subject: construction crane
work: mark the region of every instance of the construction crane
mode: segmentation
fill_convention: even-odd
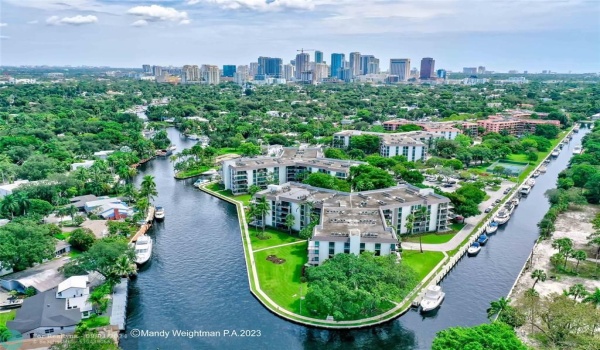
[[[302,48],[296,51],[303,53],[305,52],[303,51],[317,51],[314,49],[306,49]]]

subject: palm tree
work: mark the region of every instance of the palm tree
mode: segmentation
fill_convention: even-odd
[[[576,300],[581,297],[585,297],[588,293],[583,284],[578,283],[570,287],[567,293],[567,295],[573,296]]]
[[[537,269],[533,271],[531,275],[531,278],[535,279],[532,289],[535,290],[535,285],[540,281],[544,282],[547,278],[547,276],[546,272],[540,269]]]
[[[511,300],[504,297],[502,297],[496,301],[492,301],[490,304],[490,308],[487,309],[487,311],[488,319],[490,319],[495,315],[497,315],[504,311],[510,307],[509,304]]]
[[[571,247],[567,247],[563,249],[564,263],[563,270],[566,270],[566,267],[568,259],[569,256],[573,256],[572,255],[574,251]]]
[[[291,234],[291,231],[295,223],[295,218],[293,214],[290,213],[286,215],[285,219],[285,223],[288,229],[290,234]]]
[[[96,293],[90,293],[88,300],[93,306],[96,313],[102,313],[107,310],[109,300],[108,295],[104,294]]]
[[[558,254],[563,254],[564,250],[571,248],[572,248],[573,244],[572,240],[568,238],[559,238],[561,239],[554,240],[552,243],[552,247],[559,250]]]
[[[20,193],[15,194],[15,199],[19,207],[19,211],[23,213],[25,215],[27,214],[27,210],[30,207],[31,203],[26,193],[22,192],[18,192]]]
[[[66,212],[70,215],[73,222],[76,220],[74,220],[75,214],[79,213],[78,212],[78,209],[73,205],[69,205],[71,206],[66,207]]]
[[[117,276],[122,277],[128,277],[136,271],[136,266],[127,255],[123,255],[116,260],[112,268],[111,274],[115,276],[115,279]]]
[[[263,234],[264,236],[265,226],[265,218],[266,214],[270,211],[270,207],[269,202],[267,202],[266,196],[258,197],[255,206],[256,214],[260,216],[261,217],[261,221]]]
[[[416,212],[417,220],[420,222],[424,220],[426,220],[427,214],[427,209],[426,207],[422,207]],[[419,235],[420,253],[423,253],[422,242],[422,235]]]
[[[4,197],[4,198],[0,204],[0,208],[5,212],[10,214],[11,215],[11,219],[14,219],[14,215],[19,209],[19,204],[16,197],[14,197],[16,196],[11,194]]]
[[[599,307],[600,305],[600,288],[596,288],[594,292],[589,294],[589,295],[582,300],[582,302],[586,303],[590,303],[596,305],[594,306]]]
[[[577,261],[575,271],[577,273],[580,262],[587,259],[587,255],[585,251],[581,250],[578,250],[574,252],[570,255]]]
[[[158,195],[158,193],[156,189],[156,184],[152,175],[145,175],[142,181],[140,188],[140,194],[148,199],[148,203],[150,200],[154,199],[154,196]]]
[[[135,207],[135,208],[145,216],[150,205],[148,199],[144,198],[141,198],[136,202]]]

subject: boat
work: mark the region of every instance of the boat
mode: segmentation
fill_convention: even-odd
[[[582,150],[582,149],[581,145],[576,145],[573,150],[573,154],[581,154]]]
[[[541,172],[540,174],[540,171],[535,171],[532,175],[533,177],[537,177],[540,176]]]
[[[547,170],[548,169],[544,166],[542,166],[539,168],[539,172],[541,173],[545,173]]]
[[[531,178],[527,180],[526,184],[531,187],[535,186],[536,181],[534,180],[536,179]]]
[[[523,186],[520,191],[521,194],[524,195],[528,195],[530,193],[531,189],[531,187],[529,186]]]
[[[477,242],[475,242],[468,248],[467,253],[469,256],[473,256],[477,255],[480,251],[481,249],[481,245]]]
[[[520,201],[518,201],[520,200],[516,197],[511,200],[511,201],[514,207],[518,206]]]
[[[484,233],[478,237],[477,242],[482,246],[484,246],[487,242],[489,239],[489,237]]]
[[[428,287],[420,303],[421,308],[421,312],[426,312],[434,310],[438,308],[441,304],[446,294],[442,290],[440,286],[436,285]]]
[[[198,187],[203,184],[209,182],[209,180],[205,179],[199,179],[195,181],[193,185],[194,187]]]
[[[554,149],[552,153],[551,152],[551,156],[556,157],[558,157],[560,153],[558,149]]]
[[[578,124],[573,128],[573,132],[575,133],[578,133],[580,128],[579,124]]]
[[[24,299],[11,298],[6,301],[2,303],[0,303],[0,309],[12,309],[21,307]]]
[[[496,232],[498,228],[498,222],[497,224],[494,220],[487,225],[485,230],[487,234],[491,234]]]
[[[165,212],[163,207],[161,206],[156,206],[155,210],[155,214],[154,215],[155,219],[160,220],[164,219],[165,215]]]
[[[513,201],[512,200],[507,202],[506,202],[504,206],[504,209],[508,211],[509,215],[510,213],[511,215],[515,208],[515,205]]]
[[[200,140],[200,137],[198,135],[192,134],[191,135],[187,135],[187,138],[191,140]]]
[[[498,214],[494,217],[494,221],[499,225],[505,224],[510,218],[510,213],[508,210],[504,209],[501,209]]]
[[[153,243],[150,237],[146,235],[141,235],[137,240],[135,244],[136,262],[139,265],[146,263],[150,258],[152,253]]]

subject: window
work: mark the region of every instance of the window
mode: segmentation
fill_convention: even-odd
[[[344,253],[349,254],[350,252],[350,244],[349,242],[345,242],[344,245]]]
[[[396,244],[390,244],[390,250],[391,252],[395,252],[397,247]]]
[[[360,243],[360,248],[359,253],[363,253],[365,250],[365,243]]]
[[[54,329],[52,328],[48,329],[46,329],[45,332],[46,334],[50,333],[54,333]]]
[[[335,253],[335,242],[329,242],[329,256],[331,259]]]

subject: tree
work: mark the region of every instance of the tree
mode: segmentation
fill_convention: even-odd
[[[2,212],[7,213],[10,215],[11,219],[14,219],[14,215],[18,212],[19,208],[19,204],[15,195],[11,194],[6,196],[5,196],[0,204],[0,208]]]
[[[540,281],[544,282],[547,278],[547,276],[546,272],[540,269],[537,269],[532,272],[531,277],[532,278],[535,280],[533,285],[532,288],[533,289],[535,290],[535,285]]]
[[[492,301],[490,304],[490,308],[487,309],[487,311],[488,319],[490,319],[494,316],[499,314],[507,309],[511,300],[504,297],[502,297],[496,301]]]
[[[130,257],[126,255],[121,255],[116,261],[112,269],[112,275],[119,276],[128,278],[137,271],[137,268],[134,261]]]
[[[574,251],[571,255],[577,261],[576,264],[575,272],[577,273],[578,271],[578,267],[581,261],[583,261],[587,259],[587,255],[585,251],[581,250],[576,250],[578,251]]]
[[[350,192],[350,187],[349,183],[345,181],[328,174],[318,172],[316,173],[311,173],[303,182],[303,183],[316,187],[336,190],[344,192]]]
[[[79,229],[74,230],[69,237],[69,244],[74,248],[80,251],[87,251],[94,243],[96,239],[94,235],[91,230],[82,228],[77,228]]]
[[[259,155],[261,154],[261,150],[260,146],[256,145],[251,142],[245,142],[240,145],[239,150],[242,156],[250,157]]]
[[[94,307],[95,313],[100,314],[104,313],[107,309],[109,301],[109,295],[111,294],[113,286],[110,282],[106,282],[101,285],[93,289],[89,295],[88,300],[92,305]]]
[[[573,296],[575,300],[576,300],[581,297],[582,298],[588,295],[589,294],[585,288],[584,284],[579,283],[569,287],[567,293],[569,296]]]
[[[54,211],[54,206],[50,203],[44,200],[38,199],[30,199],[30,203],[29,212],[31,214],[37,215],[46,216],[50,214]]]
[[[378,153],[380,144],[380,138],[375,135],[369,135],[365,135],[353,136],[350,140],[350,149],[356,149],[360,150],[366,154],[371,154]]]
[[[156,188],[156,184],[152,175],[145,175],[142,181],[140,188],[140,194],[141,196],[146,198],[149,202],[154,199],[154,197],[158,195],[157,189]]]
[[[596,288],[594,291],[594,292],[588,294],[582,301],[584,303],[589,303],[593,305],[597,308],[600,307],[600,288]]]
[[[254,185],[249,186],[248,191],[248,192],[252,198],[257,192],[258,192],[262,189],[258,186],[253,184]]]
[[[549,140],[557,138],[558,135],[560,131],[558,127],[554,125],[548,124],[537,124],[535,130],[535,135],[543,137]]]
[[[255,202],[254,209],[257,216],[261,217],[262,234],[261,238],[265,233],[265,217],[267,213],[269,213],[271,209],[268,201],[267,200],[266,196],[261,196],[263,197],[257,197]]]
[[[19,192],[15,194],[15,198],[19,208],[19,212],[25,215],[27,214],[27,210],[29,209],[31,205],[31,201],[28,197],[26,192]]]
[[[18,222],[19,223],[12,222],[0,228],[0,264],[6,267],[10,267],[16,271],[20,271],[32,266],[35,263],[41,263],[44,259],[48,259],[54,256],[55,239],[49,235],[49,230],[47,225],[39,225],[33,222],[28,221]]]
[[[480,350],[527,350],[527,346],[522,343],[516,335],[513,329],[509,326],[500,322],[496,322],[491,324],[484,324],[473,327],[452,327],[437,333],[432,345],[432,350],[463,350],[467,349]]]
[[[361,165],[350,167],[350,181],[353,188],[358,191],[370,190],[391,187],[397,184],[396,183],[391,175],[386,171],[370,165],[362,164]]]
[[[285,224],[291,234],[292,229],[295,224],[295,218],[293,214],[290,213],[286,215],[285,220]]]

